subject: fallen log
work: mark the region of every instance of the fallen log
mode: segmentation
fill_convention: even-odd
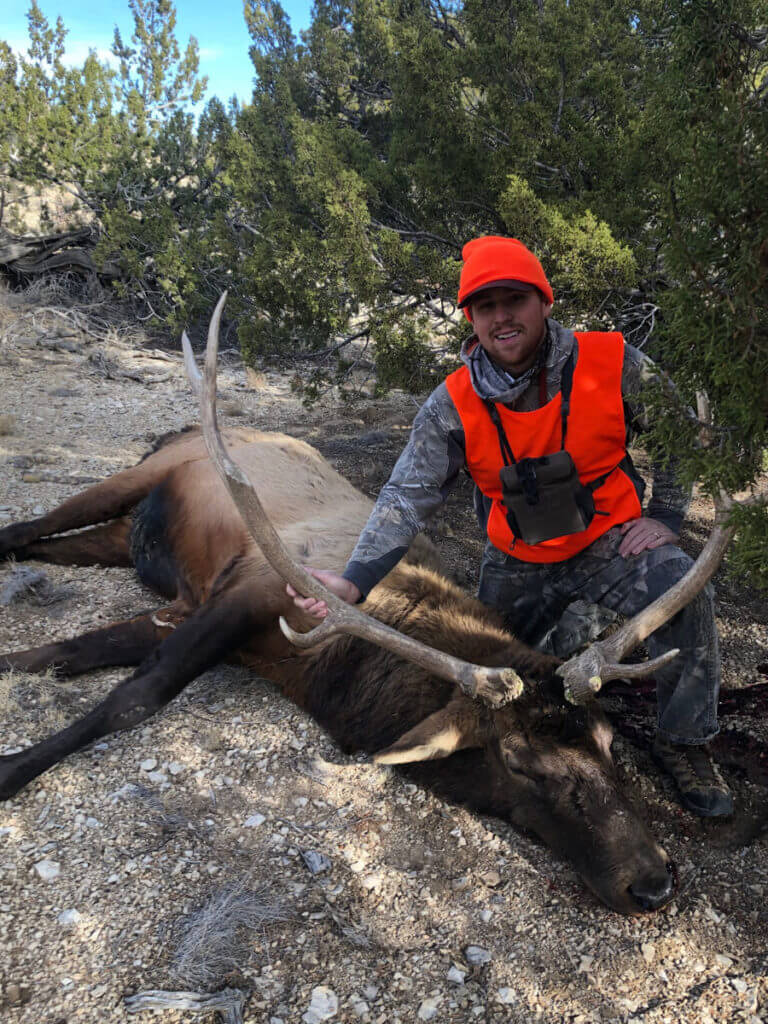
[[[123,276],[120,267],[113,261],[95,262],[90,251],[96,246],[97,236],[91,226],[42,236],[29,235],[17,236],[0,229],[0,269],[17,277],[33,278],[55,271],[73,271],[84,274],[95,274],[104,279],[114,279]]]

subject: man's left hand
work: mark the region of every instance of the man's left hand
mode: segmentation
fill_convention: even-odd
[[[643,551],[657,548],[668,543],[677,543],[678,535],[658,520],[648,517],[642,517],[624,523],[621,527],[623,538],[619,548],[619,554],[625,558],[639,554]]]

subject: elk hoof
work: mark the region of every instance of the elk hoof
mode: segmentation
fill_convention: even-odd
[[[38,537],[38,532],[32,522],[22,522],[0,529],[0,559],[7,558],[20,551]]]

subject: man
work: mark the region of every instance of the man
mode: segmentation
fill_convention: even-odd
[[[542,644],[574,599],[596,604],[632,616],[680,579],[692,562],[675,544],[689,498],[676,484],[672,470],[654,466],[653,492],[645,515],[641,508],[644,486],[626,453],[626,438],[643,379],[653,372],[652,362],[614,333],[572,333],[550,317],[554,296],[538,258],[516,239],[485,235],[465,245],[458,301],[475,330],[461,350],[463,366],[433,391],[416,416],[409,441],[380,495],[343,575],[311,570],[328,588],[350,603],[360,602],[405,553],[410,542],[445,499],[460,470],[467,468],[475,481],[475,510],[488,538],[480,573],[479,599],[500,611],[515,634],[531,645]],[[711,587],[647,640],[651,657],[677,646],[681,654],[657,676],[658,715],[653,757],[674,777],[683,805],[703,817],[732,814],[733,798],[704,746],[716,734],[720,668]],[[537,490],[542,458],[564,449],[570,453],[579,475],[567,485],[576,487],[581,519],[569,534],[548,535],[547,489]],[[499,474],[506,469],[539,504],[542,529],[521,527]],[[326,614],[325,602],[297,596],[288,588],[297,605],[319,618]]]

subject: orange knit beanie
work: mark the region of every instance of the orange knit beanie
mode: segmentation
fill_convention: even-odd
[[[493,287],[507,287],[529,290],[526,286],[535,286],[550,304],[554,301],[553,293],[540,262],[532,252],[516,239],[499,236],[481,236],[464,245],[462,255],[464,262],[461,273],[458,298],[459,308],[464,308],[465,315],[471,320],[467,305],[477,292]]]

